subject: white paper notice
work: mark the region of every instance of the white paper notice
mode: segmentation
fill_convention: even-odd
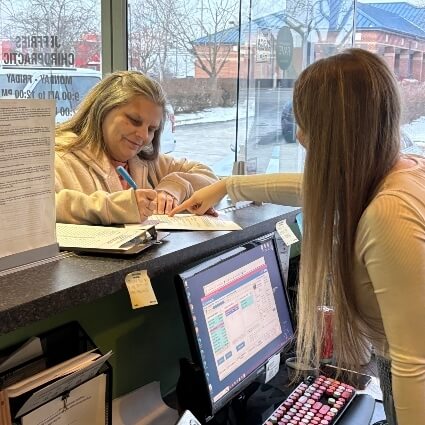
[[[106,375],[102,374],[70,391],[66,398],[58,397],[37,409],[27,415],[22,417],[22,425],[100,425],[105,425],[105,407]]]
[[[280,364],[280,353],[277,354],[270,358],[266,365],[266,376],[265,380],[266,384],[268,382],[278,373]]]
[[[153,215],[148,218],[148,220],[143,223],[144,225],[148,224],[155,225],[156,230],[185,230],[208,231],[226,231],[241,230],[241,227],[233,221],[220,219],[220,218],[207,215],[199,216],[191,214],[176,214],[173,218],[166,215]],[[137,224],[133,226],[138,226]],[[130,226],[134,225],[125,225]]]
[[[55,105],[54,101],[27,100],[0,100],[0,254],[0,258],[22,252],[55,244],[55,201],[54,178],[54,127]]]
[[[158,304],[157,299],[153,290],[151,282],[146,270],[143,270],[130,273],[126,276],[125,281],[130,297],[133,309],[154,305]]]
[[[112,421],[113,425],[174,425],[178,419],[178,415],[177,411],[167,406],[163,401],[161,395],[159,382],[152,382],[124,396],[113,401],[112,412]]]
[[[289,246],[299,241],[295,234],[293,232],[290,228],[285,219],[276,223],[276,230],[280,236],[287,246]]]

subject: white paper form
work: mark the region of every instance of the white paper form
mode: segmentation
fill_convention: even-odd
[[[106,375],[102,374],[98,376],[70,391],[68,396],[63,398],[60,396],[35,410],[27,415],[22,417],[22,425],[105,425],[105,407]]]
[[[142,235],[144,231],[137,227],[131,228],[125,228],[83,225],[56,223],[57,239],[60,247],[65,248],[82,248],[111,249],[117,249],[128,250],[132,246],[123,247],[124,244]]]
[[[55,201],[54,178],[54,126],[55,106],[54,101],[26,100],[0,100],[0,218],[0,258],[30,250],[55,244]]]
[[[226,231],[241,230],[242,228],[234,222],[229,220],[224,220],[220,218],[207,215],[199,216],[191,214],[176,214],[173,218],[166,215],[153,215],[148,218],[148,220],[141,224],[142,226],[148,224],[155,225],[156,230],[184,230],[207,231]],[[134,225],[126,225],[126,227],[141,226],[134,223]]]
[[[34,392],[26,402],[22,406],[16,414],[17,417],[21,416],[43,404],[44,404],[72,388],[76,387],[82,383],[94,377],[99,370],[112,354],[110,350],[108,353],[92,361],[89,365],[62,378]]]
[[[32,337],[23,344],[15,351],[6,358],[0,365],[0,374],[7,370],[13,368],[22,364],[23,363],[35,358],[43,355],[43,350],[40,338],[36,337]]]

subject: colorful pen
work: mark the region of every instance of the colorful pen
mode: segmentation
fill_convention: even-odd
[[[137,189],[138,187],[134,180],[132,178],[123,166],[118,166],[116,169],[116,170],[126,181],[129,185],[131,187],[134,189]]]

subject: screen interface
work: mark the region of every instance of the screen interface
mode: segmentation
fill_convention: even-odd
[[[186,296],[197,346],[212,402],[214,404],[256,371],[274,354],[279,351],[293,334],[289,311],[277,258],[272,240],[268,240],[260,244],[193,275],[187,274],[182,276]]]

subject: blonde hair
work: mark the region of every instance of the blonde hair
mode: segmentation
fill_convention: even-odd
[[[304,222],[298,302],[298,325],[297,354],[302,362],[319,364],[325,326],[323,316],[318,314],[318,305],[334,306],[334,356],[338,366],[358,367],[365,350],[364,325],[360,316],[353,286],[353,267],[356,230],[362,214],[376,193],[380,183],[397,161],[400,147],[400,102],[397,84],[391,71],[380,57],[362,49],[350,49],[342,53],[316,62],[303,71],[295,84],[294,93],[294,113],[298,124],[306,137],[307,151],[303,184]]]
[[[138,154],[142,159],[153,160],[157,158],[160,145],[160,138],[166,117],[166,96],[159,83],[137,71],[117,71],[104,78],[90,90],[79,106],[75,114],[67,121],[56,127],[56,136],[60,136],[68,132],[76,134],[77,138],[71,138],[67,144],[57,146],[58,150],[70,151],[80,149],[87,146],[98,154],[106,149],[103,137],[102,125],[107,114],[113,109],[128,103],[136,96],[142,96],[163,108],[163,115],[159,130],[155,132],[151,149],[143,150]]]

